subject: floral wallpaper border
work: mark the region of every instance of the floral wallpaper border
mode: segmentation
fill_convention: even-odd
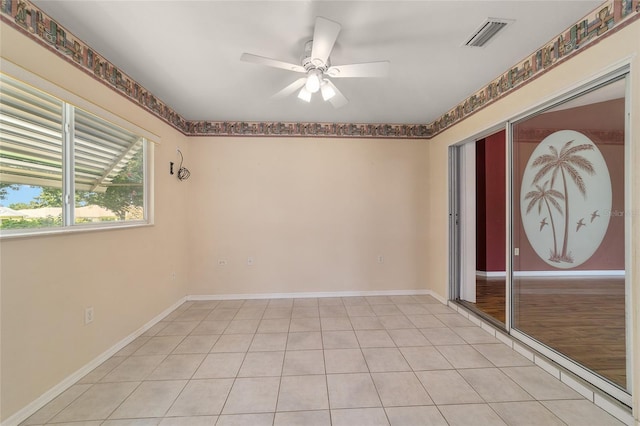
[[[277,136],[300,137],[336,137],[429,139],[519,87],[595,41],[607,35],[640,17],[640,0],[608,0],[591,13],[481,89],[451,109],[432,123],[416,124],[320,123],[194,121],[187,120],[94,50],[48,16],[27,0],[0,0],[0,21],[21,31],[36,41],[52,50],[98,80],[160,118],[188,136]]]

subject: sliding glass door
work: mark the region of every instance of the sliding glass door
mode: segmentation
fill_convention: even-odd
[[[631,386],[629,363],[631,359],[628,337],[629,293],[627,270],[630,225],[627,188],[628,163],[626,81],[624,73],[601,82],[556,104],[513,123],[511,127],[511,290],[512,316],[510,324],[513,333],[531,342],[539,350],[562,365],[575,371],[624,401]]]

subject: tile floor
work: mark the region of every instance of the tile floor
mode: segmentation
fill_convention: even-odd
[[[372,425],[613,425],[621,423],[450,308],[429,296],[379,296],[369,297],[319,298],[187,302],[25,421],[22,425],[128,426],[281,425]]]

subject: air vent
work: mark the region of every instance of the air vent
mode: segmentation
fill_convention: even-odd
[[[504,19],[488,18],[472,35],[464,44],[465,46],[474,47],[483,47],[487,43],[500,31],[513,21]]]

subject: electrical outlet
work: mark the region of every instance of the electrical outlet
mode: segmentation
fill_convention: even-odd
[[[514,248],[514,256],[519,256],[519,248],[515,247],[517,248]]]
[[[175,271],[171,273],[171,280],[174,281],[176,280],[176,273]]]
[[[254,263],[254,258],[250,256],[247,259],[247,264],[248,266],[252,266]]]
[[[228,262],[226,258],[218,258],[217,264],[219,265],[217,266],[225,266],[229,263]]]
[[[384,263],[384,256],[382,255],[378,255],[377,260],[377,262],[381,264]]]
[[[85,314],[84,319],[85,325],[87,325],[93,322],[94,318],[94,308],[92,307],[89,307],[85,308]]]

